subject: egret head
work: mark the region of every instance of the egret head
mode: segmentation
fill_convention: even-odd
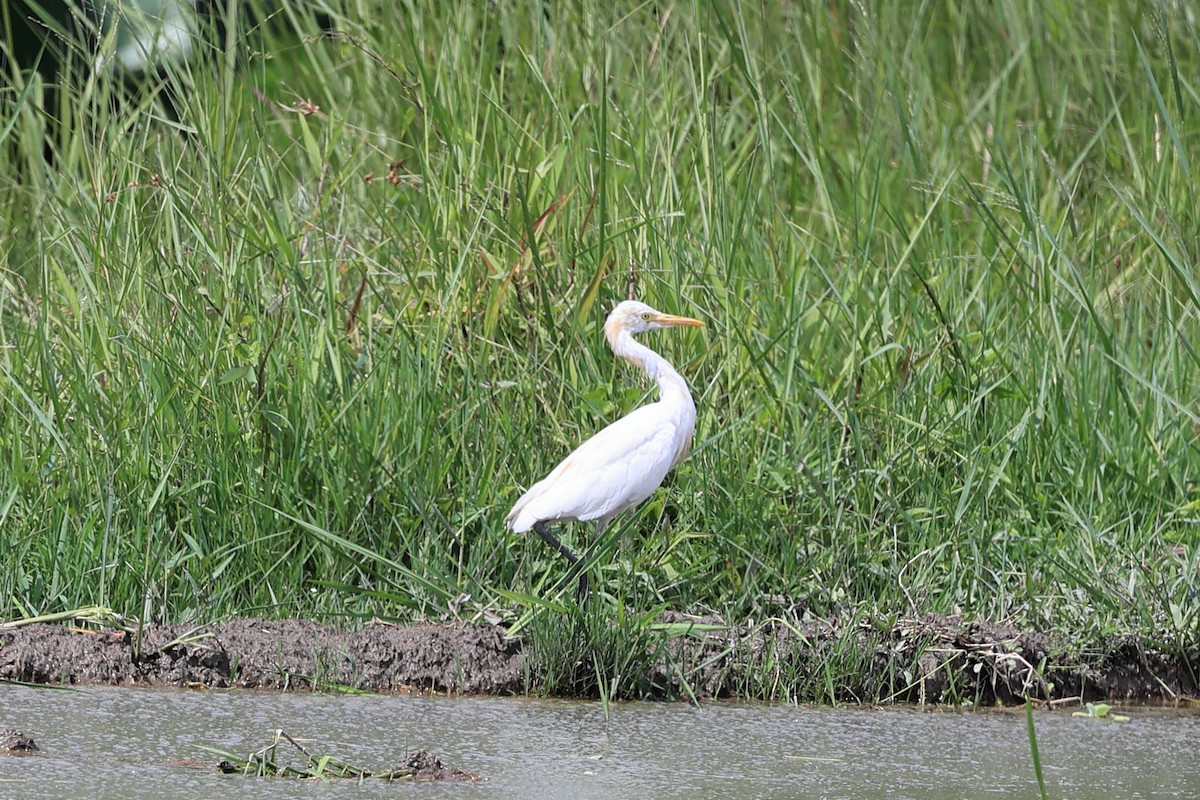
[[[621,332],[634,335],[648,331],[681,326],[703,326],[704,322],[691,318],[664,314],[645,304],[637,301],[627,300],[618,304],[610,314],[605,324],[605,333],[611,343]]]

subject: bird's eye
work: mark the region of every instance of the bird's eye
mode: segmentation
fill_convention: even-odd
[[[645,321],[649,322],[653,319],[653,315],[649,312],[645,312],[641,314],[641,318]]]

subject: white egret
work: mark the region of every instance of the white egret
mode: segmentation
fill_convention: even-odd
[[[615,516],[642,503],[660,486],[670,469],[686,457],[693,439],[696,416],[695,405],[684,379],[666,359],[634,339],[635,334],[671,327],[704,325],[700,320],[664,314],[637,300],[619,303],[606,320],[604,332],[612,353],[637,367],[658,384],[659,400],[634,410],[585,441],[517,501],[506,519],[507,528],[519,534],[531,529],[566,558],[573,568],[578,568],[579,558],[549,531],[549,522],[596,521],[596,539]],[[587,595],[588,583],[586,572],[580,573],[580,597]]]

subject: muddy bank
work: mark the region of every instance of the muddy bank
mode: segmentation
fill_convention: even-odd
[[[753,630],[710,635],[697,642],[672,643],[668,660],[678,661],[684,675],[694,675],[693,691],[702,696],[737,696],[750,694],[741,687],[775,685],[779,697],[802,702],[816,697],[854,703],[970,703],[982,705],[1019,705],[1028,697],[1036,701],[1062,703],[1104,700],[1155,703],[1194,699],[1200,686],[1200,650],[1180,658],[1130,640],[1113,641],[1107,647],[1086,652],[1059,637],[986,622],[967,622],[955,616],[932,615],[919,619],[899,620],[889,627],[864,624],[850,631],[823,620],[791,620],[762,625]],[[711,667],[691,672],[687,666],[707,664]],[[668,615],[677,622],[685,617]]]
[[[377,623],[355,631],[340,630],[310,621],[244,618],[207,626],[147,625],[140,632],[84,630],[51,624],[36,624],[0,631],[0,678],[36,683],[162,685],[289,689],[349,687],[371,691],[410,690],[474,694],[511,694],[523,690],[520,643],[506,640],[501,628],[458,625],[397,626]]]
[[[844,701],[1020,703],[1027,696],[1043,700],[1096,700],[1167,701],[1196,696],[1200,656],[1163,653],[1130,641],[1115,642],[1102,652],[1078,653],[1052,636],[948,617],[901,621],[889,628],[867,627],[847,631],[817,620],[711,630],[719,620],[670,615],[664,621],[704,625],[665,644],[644,664],[649,697],[762,697],[764,686],[772,686],[776,697],[805,701],[811,696],[804,688],[814,680],[836,680],[835,694]],[[380,692],[409,690],[458,694],[520,694],[538,691],[538,665],[527,664],[520,639],[508,639],[501,627],[456,624],[398,626],[378,623],[350,632],[307,621],[245,618],[206,626],[148,625],[139,632],[79,629],[49,623],[0,629],[0,679],[37,683],[199,686],[280,689],[334,689],[341,687]]]

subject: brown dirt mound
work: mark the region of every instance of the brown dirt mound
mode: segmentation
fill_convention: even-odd
[[[494,694],[522,692],[522,657],[518,643],[506,640],[500,628],[457,625],[418,625],[403,627],[376,623],[356,631],[343,631],[309,621],[244,618],[201,627],[146,625],[140,638],[123,631],[87,631],[48,624],[37,624],[0,631],[0,678],[39,683],[167,684],[281,689],[343,686],[372,691],[416,690],[451,693]]]
[[[1196,695],[1200,656],[1164,653],[1131,641],[1117,641],[1105,652],[1080,655],[1052,636],[947,616],[898,621],[889,628],[866,625],[849,631],[822,620],[796,620],[751,626],[722,626],[719,619],[667,614],[663,621],[697,623],[696,632],[671,639],[644,683],[664,697],[758,696],[770,685],[778,696],[806,701],[805,678],[829,673],[830,665],[851,655],[854,663],[839,674],[838,698],[849,701],[886,697],[899,702],[1021,703],[1025,697],[1051,701],[1071,698],[1089,700],[1167,701]],[[244,618],[205,626],[147,625],[139,636],[122,631],[91,631],[41,623],[0,629],[0,679],[45,683],[92,683],[292,689],[349,687],[370,691],[416,690],[440,693],[515,694],[536,689],[538,666],[526,664],[520,641],[507,638],[502,627],[455,624],[399,626],[378,623],[350,632],[307,621]]]

